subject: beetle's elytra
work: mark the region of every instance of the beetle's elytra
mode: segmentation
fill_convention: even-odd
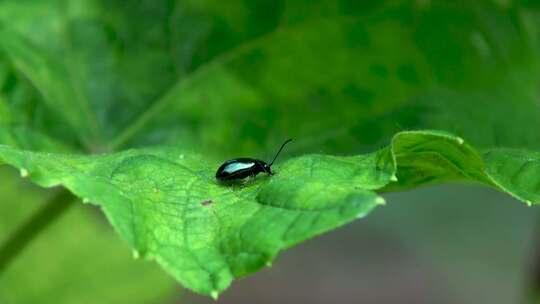
[[[274,175],[273,174],[271,167],[278,156],[286,144],[287,144],[293,140],[289,139],[283,143],[281,147],[276,154],[274,158],[270,164],[268,164],[264,161],[250,158],[238,158],[229,160],[223,163],[218,169],[215,176],[218,181],[223,182],[232,182],[236,181],[241,180],[247,177],[253,176],[253,177],[262,172],[264,172],[270,175]]]

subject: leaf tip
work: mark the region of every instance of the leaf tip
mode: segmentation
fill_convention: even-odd
[[[459,145],[462,145],[464,143],[464,139],[460,137],[457,137],[457,141]]]
[[[140,258],[140,254],[139,251],[135,250],[133,250],[132,253],[133,259],[138,259]]]
[[[22,168],[18,171],[20,172],[20,176],[23,178],[24,178],[28,177],[29,173],[28,170],[24,169],[26,168]]]
[[[394,174],[390,177],[390,181],[395,182],[399,181],[398,180],[397,176]]]
[[[376,199],[375,197],[375,205],[379,206],[384,205],[386,205],[386,201],[384,200],[385,199],[379,196],[378,195]]]
[[[82,202],[86,204],[89,203],[90,203],[90,200],[88,198],[84,198],[83,197]]]
[[[266,261],[265,265],[268,267],[272,267],[273,263],[273,261],[271,260],[267,260],[269,261]]]
[[[217,290],[213,290],[212,292],[211,290],[210,296],[216,301],[217,301],[219,296],[219,292]]]
[[[529,200],[525,200],[525,204],[529,207],[530,207],[534,204]]]

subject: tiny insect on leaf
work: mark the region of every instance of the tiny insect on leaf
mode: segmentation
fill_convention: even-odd
[[[237,181],[242,180],[249,177],[254,177],[260,173],[264,172],[270,175],[274,174],[271,168],[274,162],[285,146],[287,144],[293,140],[288,138],[282,145],[274,157],[272,161],[268,165],[265,161],[249,158],[238,158],[229,160],[223,163],[218,169],[215,175],[216,179],[221,182],[233,182]]]

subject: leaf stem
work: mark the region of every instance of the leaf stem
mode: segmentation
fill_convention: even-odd
[[[53,195],[40,210],[35,213],[12,234],[0,247],[0,273],[2,273],[13,259],[42,231],[49,225],[55,221],[61,215],[71,206],[75,196],[65,189],[63,188]]]

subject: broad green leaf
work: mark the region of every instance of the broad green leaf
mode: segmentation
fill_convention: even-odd
[[[105,227],[99,215],[91,208],[77,204],[70,209],[35,239],[22,254],[15,259],[0,275],[0,303],[53,303],[57,304],[80,303],[115,303],[127,301],[131,303],[147,303],[160,300],[167,296],[173,297],[174,281],[161,272],[157,266],[138,260],[133,260],[127,247]],[[3,241],[18,225],[39,208],[50,193],[17,179],[14,171],[2,166],[0,170],[0,177],[2,181],[0,185],[0,240]]]
[[[494,186],[529,203],[540,203],[538,189],[531,189],[530,184],[537,185],[538,176],[516,182],[510,187],[501,187],[500,175],[505,176],[507,172],[494,174],[491,168],[506,167],[489,153],[484,160],[480,154],[458,137],[440,132],[419,131],[398,133],[389,147],[374,154],[345,157],[310,155],[294,158],[276,167],[277,175],[270,177],[261,177],[244,185],[222,185],[212,176],[219,163],[177,148],[162,148],[135,150],[100,156],[83,156],[37,153],[0,146],[0,159],[26,172],[31,179],[42,186],[63,185],[85,200],[99,204],[115,228],[141,256],[155,259],[185,286],[198,292],[216,296],[231,284],[232,280],[270,264],[278,252],[297,243],[365,215],[384,200],[373,192],[393,183],[390,187],[407,188],[437,181],[464,180]]]
[[[268,10],[253,11],[253,4],[243,1],[230,1],[223,10],[221,1],[145,1],[139,1],[134,5],[121,1],[108,1],[80,0],[31,1],[5,1],[0,4],[0,26],[2,33],[0,48],[19,74],[23,74],[37,89],[35,93],[45,101],[50,116],[71,126],[71,131],[87,150],[100,151],[107,149],[108,140],[144,111],[152,101],[162,95],[174,82],[188,74],[196,67],[244,41],[263,34],[277,26],[282,5],[279,1],[265,1]]]
[[[489,180],[484,172],[484,163],[480,154],[473,148],[464,142],[462,138],[442,132],[430,131],[410,131],[398,133],[393,137],[391,146],[392,152],[397,168],[396,167],[398,181],[389,187],[410,188],[426,184],[438,183],[455,180],[464,180],[477,181],[489,184]]]
[[[493,179],[494,183],[499,187],[503,189],[517,198],[525,201],[529,205],[540,202],[540,183],[539,178],[540,174],[540,154],[537,152],[532,152],[523,150],[497,149],[485,152],[484,157],[486,160],[486,170]]]
[[[34,149],[36,150],[61,151],[65,152],[73,150],[68,145],[58,140],[52,138],[48,135],[38,131],[36,129],[24,124],[21,124],[13,114],[12,116],[12,110],[0,96],[0,142],[21,148]]]
[[[115,147],[170,143],[179,143],[213,151],[216,146],[229,155],[239,150],[244,153],[270,150],[284,138],[291,137],[302,139],[296,150],[304,152],[313,147],[335,152],[368,151],[388,141],[395,133],[404,129],[441,129],[461,135],[480,147],[500,146],[538,148],[539,134],[532,128],[522,128],[506,117],[510,116],[533,125],[540,123],[536,85],[539,78],[534,48],[528,40],[517,34],[522,29],[510,9],[504,13],[496,5],[474,6],[436,2],[430,7],[415,10],[407,6],[385,9],[378,13],[356,18],[340,13],[308,21],[293,23],[232,51],[202,67],[182,80],[112,142]],[[299,114],[303,123],[298,125]]]
[[[537,148],[540,137],[532,128],[523,130],[504,117],[510,115],[533,125],[540,122],[536,89],[538,81],[536,47],[532,38],[534,25],[522,26],[533,9],[501,6],[490,1],[474,4],[433,2],[426,6],[390,1],[384,4],[355,7],[354,3],[318,1],[308,13],[301,5],[275,5],[264,18],[251,18],[252,6],[235,2],[225,9],[215,2],[176,4],[170,7],[160,2],[146,3],[126,10],[116,2],[99,3],[87,0],[75,5],[57,1],[48,5],[31,1],[33,10],[24,10],[25,3],[5,2],[5,10],[25,17],[8,21],[6,12],[4,28],[12,34],[3,49],[18,71],[36,78],[40,73],[28,73],[28,68],[37,69],[33,62],[51,62],[50,76],[42,77],[48,85],[38,86],[41,96],[53,96],[61,85],[91,104],[89,113],[58,106],[49,106],[46,116],[56,116],[55,111],[64,111],[70,119],[84,115],[97,117],[101,139],[88,138],[79,127],[67,130],[89,149],[95,151],[166,143],[213,151],[219,156],[268,151],[285,137],[302,138],[296,149],[306,153],[314,148],[346,153],[370,150],[386,142],[397,132],[404,129],[442,129],[458,134],[483,147],[503,146]],[[145,26],[147,8],[164,15],[168,8],[173,13],[166,25],[178,23],[178,32],[167,33],[166,26]],[[45,8],[55,25],[41,26],[36,15]],[[175,47],[166,52],[151,45],[152,38]],[[50,101],[56,105],[70,102],[61,97]],[[301,113],[305,122],[298,125],[296,119]],[[189,56],[180,51],[185,47],[191,49]],[[49,133],[49,122],[40,133]],[[165,70],[183,71],[173,75]],[[196,38],[193,23],[200,32]],[[87,120],[82,127],[86,128],[92,123]]]
[[[115,154],[98,156],[81,156],[35,153],[1,146],[0,158],[28,173],[32,180],[43,186],[63,185],[84,199],[99,204],[115,228],[140,255],[156,259],[185,286],[196,291],[216,296],[229,285],[232,279],[252,272],[270,263],[279,251],[313,236],[342,225],[366,214],[383,200],[370,190],[380,188],[390,179],[391,169],[379,154],[351,157],[334,157],[318,155],[300,157],[285,163],[276,169],[279,173],[271,178],[260,178],[253,184],[237,187],[218,184],[213,176],[218,164],[179,149],[167,148],[128,151]]]
[[[517,2],[369,1],[314,1],[307,4],[278,1],[233,1],[225,5],[220,1],[138,1],[136,6],[127,1],[64,0],[34,1],[1,1],[0,7],[0,160],[16,167],[42,186],[63,185],[81,198],[100,205],[114,227],[140,255],[154,258],[184,285],[202,293],[217,295],[235,278],[264,267],[281,250],[368,213],[381,200],[374,192],[408,189],[428,184],[455,181],[475,182],[497,188],[529,204],[538,203],[536,151],[540,146],[540,135],[533,126],[540,125],[538,86],[540,80],[537,8]],[[260,177],[241,188],[218,185],[212,175],[222,160],[239,156],[268,157],[284,138],[296,138],[288,153],[302,155],[276,165],[278,176]],[[350,156],[312,155],[323,152]]]
[[[9,57],[14,66],[30,81],[41,94],[48,107],[55,110],[61,118],[71,129],[76,131],[78,138],[87,140],[93,142],[97,140],[98,132],[100,128],[87,99],[80,95],[78,88],[70,84],[74,76],[62,65],[54,62],[14,34],[4,30],[0,32],[0,39],[2,43],[0,47]]]
[[[540,204],[540,188],[538,188],[540,181],[538,152],[513,149],[497,149],[480,152],[465,142],[463,138],[439,131],[409,131],[398,133],[393,137],[391,146],[388,148],[395,162],[396,174],[396,180],[387,186],[384,191],[408,189],[423,185],[453,181],[459,181],[481,183],[507,193],[530,206],[534,204]]]

